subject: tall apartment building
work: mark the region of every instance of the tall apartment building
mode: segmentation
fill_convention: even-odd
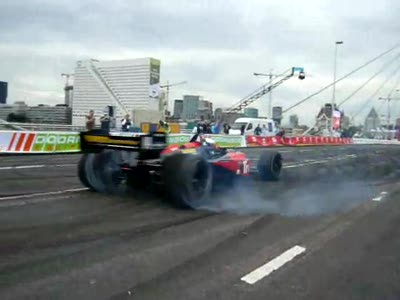
[[[192,95],[184,95],[183,100],[183,105],[182,118],[186,120],[192,120],[197,118],[197,114],[199,106],[200,98],[200,96]]]
[[[73,125],[85,125],[85,117],[92,108],[97,116],[101,116],[108,105],[115,107],[114,114],[117,118],[121,118],[127,113],[137,116],[142,112],[147,118],[154,119],[149,121],[153,121],[161,118],[160,103],[160,61],[153,58],[142,58],[138,59],[109,61],[100,61],[94,60],[78,62],[74,73],[74,93],[72,103],[72,121]]]
[[[174,102],[174,110],[173,114],[174,118],[178,119],[182,118],[183,110],[183,100],[176,99]]]

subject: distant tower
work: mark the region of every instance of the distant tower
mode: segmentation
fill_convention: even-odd
[[[6,102],[8,94],[8,83],[6,82],[0,81],[0,104],[6,104]]]
[[[70,77],[74,75],[72,74],[66,74],[64,73],[60,75],[67,78],[66,79],[64,90],[65,94],[65,105],[68,107],[72,106],[73,90],[73,84],[72,86],[69,82]]]

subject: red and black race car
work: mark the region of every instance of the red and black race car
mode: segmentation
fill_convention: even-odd
[[[151,189],[163,191],[166,197],[180,207],[196,207],[210,199],[210,194],[216,185],[232,185],[235,178],[254,176],[260,180],[266,181],[279,179],[282,166],[282,158],[280,154],[274,151],[264,151],[258,159],[251,159],[243,152],[218,147],[213,140],[195,135],[189,143],[182,145],[167,145],[167,135],[160,133],[148,135],[125,136],[105,134],[100,131],[81,132],[81,148],[84,153],[78,165],[78,172],[81,182],[90,189],[99,192],[113,193],[124,190],[128,186],[136,188],[150,187]]]

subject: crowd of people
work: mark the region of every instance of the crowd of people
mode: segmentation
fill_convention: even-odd
[[[194,127],[191,134],[229,134],[231,127],[228,123],[224,123],[220,121],[212,122],[201,120]],[[100,118],[101,129],[107,131],[111,128],[115,128],[115,118],[111,118],[106,112]],[[121,132],[131,132],[134,126],[129,114],[126,114],[125,117],[120,120],[121,128]],[[95,128],[96,123],[96,119],[94,115],[94,111],[92,109],[86,117],[86,126],[87,130],[91,130]],[[270,135],[268,129],[264,123],[262,127],[259,123],[254,129],[253,134],[259,136],[266,136]],[[168,123],[160,120],[156,131],[160,131],[168,133],[170,132],[170,127]],[[283,129],[280,129],[276,135],[279,136],[283,136],[285,133]],[[241,135],[245,135],[245,124],[241,128]]]
[[[192,131],[193,134],[199,133],[210,134],[219,134],[223,133],[225,134],[229,134],[229,129],[231,128],[228,123],[223,123],[219,121],[215,122],[199,121],[194,127]]]

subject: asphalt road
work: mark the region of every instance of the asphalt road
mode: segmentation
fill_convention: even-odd
[[[282,181],[261,184],[257,182],[238,182],[233,189],[216,194],[214,203],[197,211],[179,210],[149,193],[120,196],[102,195],[84,190],[76,177],[76,164],[80,155],[15,157],[2,157],[0,161],[0,299],[350,299],[400,299],[400,241],[400,219],[399,150],[392,146],[354,147],[281,148],[285,163]],[[261,149],[246,150],[249,156],[257,157]]]

